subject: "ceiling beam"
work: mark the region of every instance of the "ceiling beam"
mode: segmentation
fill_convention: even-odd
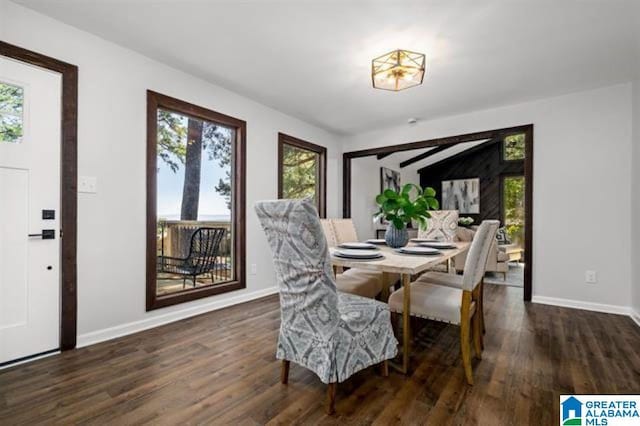
[[[454,144],[442,145],[436,147],[436,148],[429,150],[411,158],[400,163],[400,169],[410,165],[429,157],[445,150],[456,145],[455,142]]]
[[[457,160],[463,157],[474,153],[494,143],[502,141],[502,138],[494,138],[460,152],[450,157],[445,158],[434,163],[421,168],[417,171],[419,174],[428,168],[437,166],[445,162],[453,160]]]

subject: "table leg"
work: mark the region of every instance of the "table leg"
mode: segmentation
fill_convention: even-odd
[[[338,275],[344,272],[344,268],[342,266],[334,265],[333,264],[334,279]]]
[[[382,272],[382,283],[383,285],[381,293],[381,301],[388,303],[389,295],[390,295],[389,288],[391,283],[390,282],[390,273],[386,272]]]
[[[404,374],[408,374],[409,366],[409,358],[411,338],[410,321],[410,274],[402,274],[403,298],[403,350],[402,371]]]

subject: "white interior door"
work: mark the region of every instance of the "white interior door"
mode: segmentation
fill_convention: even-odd
[[[0,56],[0,364],[59,348],[60,332],[60,250],[59,226],[60,200],[61,75]],[[53,240],[28,234],[42,234],[44,230],[53,231]],[[53,211],[55,219],[46,219],[43,210]]]

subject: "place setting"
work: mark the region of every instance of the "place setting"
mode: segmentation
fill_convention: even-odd
[[[379,250],[361,249],[347,249],[337,248],[332,251],[332,255],[337,258],[357,260],[374,260],[384,258],[384,255]]]
[[[367,243],[375,245],[386,245],[386,243],[385,239],[370,239],[366,240],[366,244]]]
[[[456,249],[457,245],[451,242],[443,241],[426,241],[424,242],[416,242],[417,246],[422,247],[437,249],[443,250],[452,249]]]
[[[440,250],[436,248],[420,246],[418,246],[407,246],[398,248],[394,250],[396,253],[412,255],[417,255],[436,256],[441,254]]]
[[[345,242],[340,244],[332,251],[332,255],[339,258],[363,260],[373,260],[383,258],[384,256],[377,246],[368,242]]]
[[[341,249],[364,250],[378,250],[378,247],[372,243],[368,241],[366,242],[348,242],[340,243],[337,247]]]
[[[411,238],[409,241],[413,243],[419,244],[422,243],[435,243],[439,242],[439,240],[430,238]]]

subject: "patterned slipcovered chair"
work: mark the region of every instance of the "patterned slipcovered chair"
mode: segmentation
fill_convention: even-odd
[[[384,375],[388,373],[386,361],[397,355],[397,341],[393,333],[388,305],[374,300],[337,291],[333,276],[327,243],[314,204],[307,200],[279,200],[258,202],[255,209],[272,250],[277,281],[279,288],[281,311],[281,324],[276,353],[276,358],[282,360],[282,382],[287,384],[290,361],[307,368],[315,373],[323,383],[328,384],[328,412],[333,414],[336,385],[363,369],[383,362]]]
[[[437,211],[430,211],[431,217],[428,221],[427,229],[424,231],[420,230],[418,234],[418,238],[434,239],[444,241],[454,241],[458,225],[458,221],[459,215],[457,210],[439,210]]]
[[[448,242],[455,241],[458,228],[458,222],[459,214],[457,210],[438,210],[429,212],[431,216],[428,220],[426,230],[419,229],[418,234],[418,238],[429,239]],[[434,266],[431,270],[443,272],[449,272],[448,264],[446,262]]]

